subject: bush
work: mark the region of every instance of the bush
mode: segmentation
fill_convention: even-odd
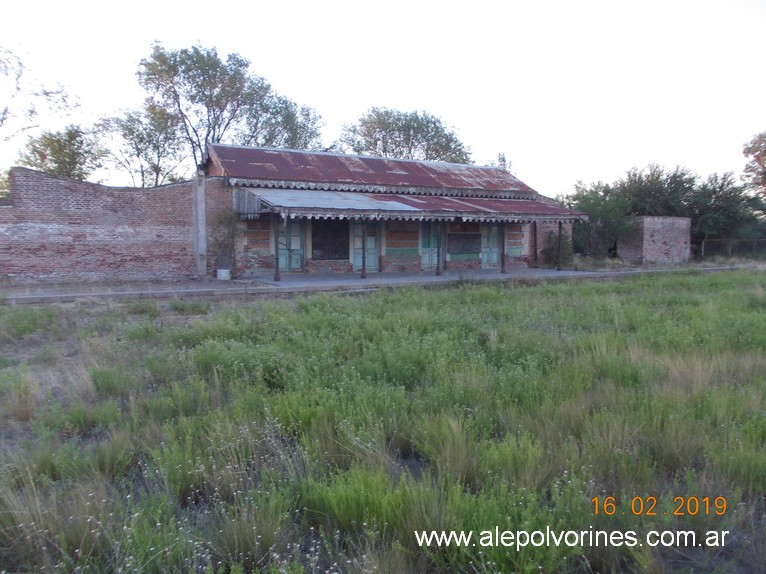
[[[572,265],[574,255],[571,238],[566,234],[562,232],[561,241],[561,250],[559,258],[559,245],[558,234],[550,230],[547,235],[546,244],[544,248],[540,251],[541,264],[546,267],[568,267]]]

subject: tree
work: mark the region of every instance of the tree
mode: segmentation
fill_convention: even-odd
[[[226,142],[250,145],[276,146],[288,143],[307,148],[319,145],[319,116],[308,108],[300,108],[285,98],[278,96],[266,80],[249,72],[250,62],[237,54],[229,54],[224,62],[218,55],[216,50],[197,46],[176,51],[168,51],[160,44],[155,44],[150,57],[141,61],[138,73],[139,83],[146,89],[157,106],[180,118],[182,128],[196,166],[202,162],[205,144]]]
[[[21,81],[24,71],[24,67],[20,59],[12,52],[4,48],[0,48],[0,77],[2,77],[3,92],[0,104],[0,128],[4,127],[13,114],[12,109],[14,101],[22,90]]]
[[[727,172],[721,176],[714,174],[710,175],[706,181],[696,187],[686,198],[687,211],[692,220],[692,241],[703,241],[707,239],[726,239],[757,235],[758,213],[764,210],[763,200],[748,194],[746,186],[737,184],[733,173]]]
[[[683,198],[695,188],[697,177],[685,168],[677,167],[673,172],[666,172],[662,167],[653,164],[642,170],[635,168],[630,170],[624,179],[614,184],[617,192],[628,200],[630,213],[637,216],[686,216],[686,209]]]
[[[0,47],[0,131],[3,141],[8,141],[20,133],[39,127],[38,118],[43,107],[59,115],[66,113],[74,106],[66,92],[61,88],[47,88],[36,84],[29,80],[29,74],[27,69],[20,58],[10,50]]]
[[[690,217],[692,221],[692,240],[696,242],[711,239],[751,237],[759,235],[759,218],[765,211],[763,200],[747,193],[747,187],[737,184],[732,173],[721,175],[713,174],[701,184],[698,177],[680,166],[670,173],[659,166],[651,165],[645,170],[631,169],[626,177],[609,185],[600,183],[585,187],[578,183],[575,194],[567,198],[567,205],[589,215],[590,222],[574,227],[575,250],[585,249],[590,255],[598,257],[605,255],[618,241],[632,232],[636,216],[675,216]]]
[[[744,146],[743,153],[749,159],[744,169],[745,179],[751,187],[766,195],[766,132],[762,132],[754,137],[749,143]]]
[[[99,124],[97,129],[101,135],[116,140],[116,145],[109,153],[109,161],[129,174],[133,186],[146,187],[156,186],[181,180],[186,174],[179,170],[188,156],[186,144],[179,116],[166,110],[148,99],[141,111],[127,111],[121,116],[103,119]]]
[[[508,160],[505,153],[498,153],[497,159],[488,163],[489,166],[495,167],[499,167],[507,172],[512,173],[512,161]]]
[[[6,198],[10,195],[10,189],[9,170],[0,170],[0,202]]]
[[[447,128],[440,119],[427,113],[411,112],[404,112],[383,108],[371,108],[356,124],[344,126],[339,143],[357,154],[429,161],[440,161],[456,163],[471,163],[470,149],[461,142],[455,132]]]
[[[253,102],[261,105],[252,105],[248,107],[245,119],[245,129],[240,131],[235,141],[239,144],[296,149],[317,149],[321,147],[321,118],[314,110],[306,106],[299,106],[294,102],[285,97],[272,93],[259,102]]]
[[[617,242],[635,231],[636,219],[631,213],[631,199],[620,191],[618,184],[611,185],[600,182],[587,187],[578,181],[575,193],[566,199],[566,207],[588,214],[589,218],[588,222],[578,222],[573,228],[573,247],[576,252],[583,252],[592,257],[603,258],[615,255]]]
[[[92,135],[78,126],[71,125],[59,132],[44,131],[39,137],[29,139],[19,158],[20,164],[53,174],[80,180],[85,180],[92,172],[101,167],[101,161],[105,152]]]

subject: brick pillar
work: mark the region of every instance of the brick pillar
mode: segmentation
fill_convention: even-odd
[[[197,278],[204,278],[207,274],[207,252],[208,248],[207,241],[206,207],[205,190],[205,179],[204,172],[198,170],[192,184],[192,220],[193,250],[196,264],[195,269]]]

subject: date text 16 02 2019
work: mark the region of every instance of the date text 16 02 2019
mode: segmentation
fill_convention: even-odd
[[[684,496],[673,497],[672,504],[665,508],[658,501],[657,497],[649,495],[650,496],[635,496],[628,500],[619,501],[615,496],[597,497],[591,499],[595,515],[604,515],[608,516],[619,515],[650,516],[666,515],[679,516],[713,515],[718,516],[725,515],[727,508],[727,499],[723,496],[710,497]]]

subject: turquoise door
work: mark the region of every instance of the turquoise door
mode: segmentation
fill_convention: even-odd
[[[379,237],[379,225],[376,223],[354,223],[352,227],[353,263],[353,270],[362,270],[362,256],[363,248],[365,251],[365,265],[367,271],[378,271],[379,267]]]
[[[488,224],[484,229],[482,235],[482,242],[481,259],[483,268],[492,268],[500,266],[500,247],[499,226],[492,224]]]
[[[286,224],[280,224],[278,227],[279,265],[281,271],[298,271],[303,269],[304,248],[303,225],[299,222],[288,220]]]
[[[436,222],[423,222],[421,225],[421,266],[423,270],[428,270],[436,268],[437,264],[437,258],[439,254],[438,236],[439,226]],[[442,260],[443,258],[443,247],[442,249]]]

